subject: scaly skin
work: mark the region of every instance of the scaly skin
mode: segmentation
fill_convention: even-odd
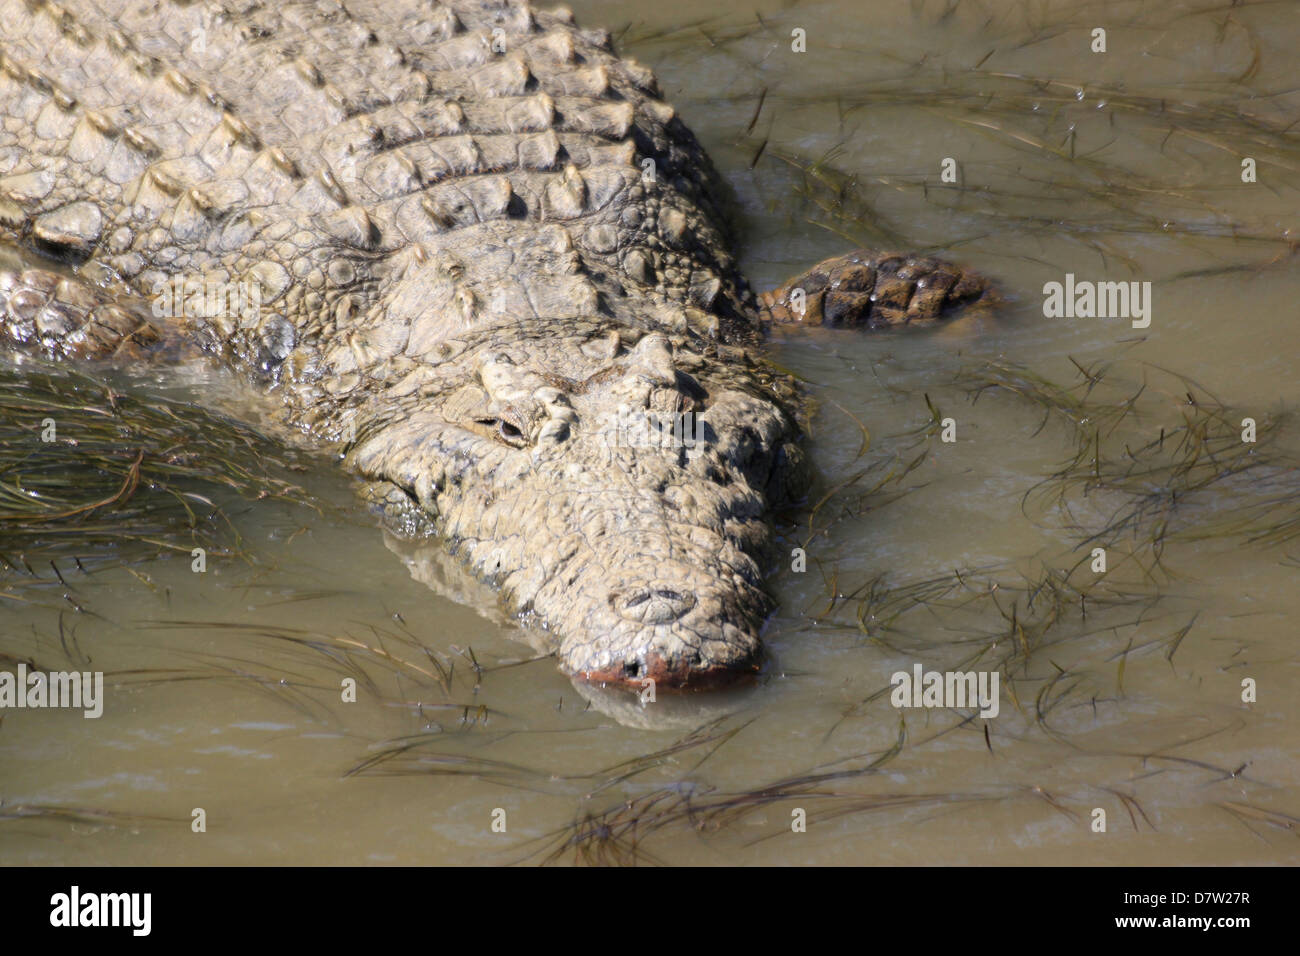
[[[549,634],[563,670],[590,680],[694,689],[756,670],[760,627],[773,604],[761,587],[773,506],[800,495],[806,483],[794,385],[753,354],[766,320],[874,324],[930,321],[983,288],[935,261],[835,259],[807,276],[810,309],[792,309],[789,284],[759,307],[735,265],[715,202],[720,183],[695,139],[659,98],[650,71],[611,52],[606,34],[577,28],[568,14],[482,0],[311,0],[139,4],[134,0],[0,1],[0,238],[65,259],[76,277],[0,267],[0,333],[11,345],[71,356],[128,355],[185,337],[265,382],[283,399],[285,422],[317,439],[347,441],[347,462],[388,504],[425,514],[480,575],[501,586],[512,606]],[[205,305],[153,320],[126,306],[176,280],[256,293],[253,308]],[[650,422],[685,421],[690,448],[645,429]]]

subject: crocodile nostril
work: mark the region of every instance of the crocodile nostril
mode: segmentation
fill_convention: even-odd
[[[664,585],[656,584],[634,588],[611,594],[610,603],[619,614],[625,619],[651,625],[666,624],[683,617],[696,603],[693,596]]]

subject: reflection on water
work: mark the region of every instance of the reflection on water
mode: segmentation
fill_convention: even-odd
[[[176,546],[126,554],[103,542],[34,559],[31,543],[4,546],[2,662],[105,671],[109,700],[97,722],[63,711],[6,711],[0,724],[0,860],[7,862],[462,862],[497,861],[1155,863],[1295,861],[1299,806],[1294,636],[1297,509],[1294,347],[1298,142],[1293,57],[1298,22],[1286,5],[1096,4],[746,4],[702,19],[695,4],[574,4],[584,21],[612,26],[623,51],[657,68],[665,94],[704,141],[736,195],[741,254],[757,287],[767,287],[854,243],[939,251],[996,277],[1008,301],[1000,313],[917,334],[785,336],[773,356],[805,379],[818,407],[811,444],[821,477],[808,507],[785,517],[781,541],[804,554],[772,579],[783,609],[768,626],[769,663],[757,686],[721,696],[656,699],[576,687],[530,647],[489,594],[430,544],[401,542],[376,529],[326,455],[295,457],[241,485],[195,474],[187,487],[229,520],[202,574]],[[1001,712],[986,722],[969,707],[897,710],[890,702],[890,675],[915,667],[1000,673]],[[1076,281],[1151,283],[1151,320],[1045,317],[1042,289]],[[216,384],[168,386],[172,399],[211,398]],[[158,383],[120,383],[127,395],[156,394]],[[791,51],[793,29],[806,31],[807,53]],[[206,811],[207,832],[191,831],[194,808]],[[195,436],[217,427],[186,419]]]

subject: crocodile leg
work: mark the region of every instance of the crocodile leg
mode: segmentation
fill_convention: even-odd
[[[98,287],[77,278],[45,269],[24,267],[20,260],[0,257],[0,348],[39,354],[57,358],[138,360],[161,350],[169,335],[166,327],[151,318],[143,305],[119,300]]]
[[[774,324],[878,329],[910,325],[925,325],[947,318],[968,305],[991,303],[993,296],[990,285],[984,277],[939,259],[859,250],[824,261],[759,298],[763,320]]]

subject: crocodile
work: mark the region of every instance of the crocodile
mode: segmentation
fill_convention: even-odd
[[[759,350],[773,324],[876,328],[931,324],[990,294],[983,278],[936,259],[859,250],[827,261],[758,298],[737,268],[723,182],[693,135],[661,96],[652,70],[615,52],[608,32],[580,27],[570,11],[488,0],[0,0],[0,241],[54,261],[0,268],[0,345],[72,359],[140,362],[195,349],[264,384],[286,429],[337,448],[380,511],[413,534],[432,528],[477,577],[492,584],[576,680],[680,690],[716,686],[756,672],[761,662],[760,630],[775,606],[763,583],[773,559],[772,513],[805,494],[811,468],[800,445],[806,408],[798,384]]]

